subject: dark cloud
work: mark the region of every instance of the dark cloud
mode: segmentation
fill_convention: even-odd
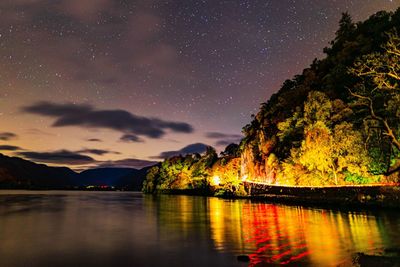
[[[155,156],[152,158],[162,159],[169,158],[175,156],[181,155],[183,156],[188,154],[201,153],[199,154],[206,152],[208,145],[201,143],[195,143],[186,146],[179,150],[173,151],[166,151],[159,154],[161,155]]]
[[[108,167],[123,168],[121,167],[135,168],[139,169],[145,167],[154,165],[158,163],[158,161],[144,160],[132,158],[111,161],[100,161],[96,160],[89,156],[83,154],[85,153],[97,155],[103,155],[109,153],[120,154],[117,152],[103,150],[91,149],[84,149],[86,150],[77,151],[61,150],[46,152],[33,152],[29,151],[25,152],[18,152],[18,155],[30,160],[43,163],[49,163],[61,165],[75,165],[78,167],[74,170],[84,170],[89,167],[94,168],[104,167]]]
[[[5,151],[17,151],[21,150],[21,148],[17,146],[7,145],[0,145],[0,150]]]
[[[57,150],[59,151],[47,152],[18,152],[19,155],[30,160],[46,163],[62,164],[73,165],[78,165],[91,164],[97,162],[91,157],[86,155],[82,155],[76,152],[65,150]]]
[[[242,135],[234,134],[229,134],[218,132],[208,132],[207,134],[206,132],[206,137],[212,139],[220,139],[215,142],[215,146],[226,146],[232,143],[240,143],[240,142],[243,137]]]
[[[90,154],[102,156],[102,155],[111,154],[121,154],[118,152],[113,151],[98,149],[83,149],[78,151],[75,152],[75,153]]]
[[[166,130],[170,130],[174,132],[185,133],[189,133],[193,132],[192,126],[183,122],[179,122],[165,121],[160,119],[141,117],[124,110],[95,110],[92,106],[88,105],[60,104],[45,102],[41,102],[25,107],[21,110],[28,113],[57,118],[53,125],[54,127],[73,126],[77,126],[91,128],[104,128],[111,129],[133,135],[140,135],[152,138],[161,138],[166,132]]]
[[[238,139],[242,138],[242,135],[234,134],[229,134],[218,132],[207,132],[206,135],[207,138],[216,139]]]
[[[91,138],[86,140],[89,142],[102,142],[102,140],[97,138]]]
[[[97,167],[102,167],[100,168],[109,167],[116,167],[123,168],[121,167],[141,169],[145,167],[152,166],[158,163],[157,161],[140,160],[140,159],[129,158],[127,159],[118,160],[112,161],[104,161],[97,165]]]
[[[128,134],[123,135],[120,139],[120,141],[125,142],[142,142],[142,140],[136,135]]]
[[[17,135],[13,133],[9,132],[1,132],[0,135],[0,140],[4,141],[8,141],[14,139],[18,138],[17,137]]]

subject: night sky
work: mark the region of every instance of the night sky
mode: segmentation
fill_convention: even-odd
[[[207,1],[61,0],[0,0],[0,152],[54,165],[68,165],[76,169],[98,166],[144,166],[155,160],[178,153],[202,152],[205,144],[214,146],[220,151],[226,144],[240,140],[241,128],[251,120],[251,115],[257,112],[259,105],[277,91],[284,80],[298,74],[316,58],[323,58],[322,49],[333,39],[342,12],[348,11],[356,21],[363,20],[379,10],[394,10],[400,6],[400,0],[291,0]]]

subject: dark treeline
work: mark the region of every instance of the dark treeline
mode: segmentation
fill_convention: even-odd
[[[0,189],[86,189],[89,187],[95,190],[99,190],[103,188],[110,189],[129,190],[140,191],[149,166],[139,170],[131,168],[99,168],[86,170],[78,173],[66,167],[54,167],[36,163],[16,157],[10,157],[0,154]]]

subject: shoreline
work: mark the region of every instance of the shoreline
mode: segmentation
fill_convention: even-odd
[[[296,187],[256,184],[245,184],[246,191],[250,194],[246,196],[225,195],[221,196],[215,196],[213,191],[206,189],[166,189],[157,191],[152,195],[158,195],[162,194],[169,195],[182,195],[193,196],[216,197],[223,199],[246,199],[279,204],[317,207],[339,209],[365,209],[369,210],[384,209],[400,210],[400,186],[357,186],[335,187]],[[141,191],[122,189],[100,189],[68,188],[0,188],[1,191],[6,190],[50,191],[87,191],[108,192],[112,191],[137,192]]]
[[[291,187],[275,186],[259,184],[253,184],[251,185],[247,185],[250,193],[250,196],[258,198],[279,200],[280,202],[300,204],[316,204],[326,206],[352,207],[371,208],[383,208],[400,209],[400,188],[398,185],[394,186],[380,185],[353,186],[337,187]]]
[[[265,185],[253,185],[245,185],[248,196],[236,196],[232,195],[218,196],[214,196],[213,192],[209,191],[193,190],[189,189],[181,190],[177,189],[159,190],[155,194],[183,195],[196,196],[210,196],[225,199],[246,199],[281,204],[307,206],[340,209],[365,209],[370,210],[385,209],[400,210],[400,186],[357,186],[335,187],[296,187]]]

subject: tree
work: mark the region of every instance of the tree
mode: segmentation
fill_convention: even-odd
[[[347,113],[348,108],[342,101],[338,100],[331,101],[326,95],[320,92],[310,92],[304,106],[303,116],[298,118],[296,125],[303,129],[304,137],[299,148],[292,148],[290,162],[294,165],[300,165],[294,169],[286,164],[286,170],[295,171],[302,174],[307,180],[296,178],[299,183],[311,185],[338,184],[343,183],[346,179],[346,175],[356,175],[360,177],[369,178],[368,167],[370,161],[363,144],[362,134],[354,129],[353,125],[343,120],[343,116]]]
[[[336,40],[348,39],[354,32],[356,28],[355,24],[354,24],[350,15],[348,12],[344,12],[346,13],[342,13],[342,16],[339,22],[339,28],[336,33]]]
[[[326,47],[323,51],[327,54],[331,56],[336,57],[336,56],[344,51],[347,44],[352,42],[352,38],[354,38],[354,34],[357,28],[352,19],[349,13],[345,12],[346,13],[342,13],[342,16],[339,22],[339,29],[337,30],[335,35],[336,35],[334,40],[330,42],[331,46],[332,47]]]
[[[360,78],[360,83],[354,89],[349,89],[350,93],[355,99],[355,105],[362,108],[365,112],[364,123],[367,129],[367,133],[370,141],[372,134],[382,134],[382,136],[387,137],[392,147],[391,153],[400,151],[400,141],[399,137],[400,131],[400,89],[399,85],[400,79],[400,38],[395,31],[387,33],[388,39],[387,43],[382,48],[382,52],[377,52],[369,54],[358,59],[354,65],[350,70],[350,73]],[[395,167],[394,169],[386,171],[389,173],[396,171],[399,167]]]
[[[333,154],[332,137],[330,130],[323,121],[318,121],[313,124],[309,125],[305,130],[305,138],[299,150],[298,149],[297,161],[302,165],[308,169],[309,171],[317,173],[320,179],[329,182],[329,177],[333,174],[336,185],[337,183],[337,171],[334,162]]]
[[[221,154],[222,156],[233,157],[238,157],[240,156],[239,145],[234,143],[230,143]]]
[[[240,172],[240,158],[222,158],[214,165],[211,174],[209,178],[210,182],[215,189],[217,195],[225,195],[223,196],[232,195],[240,195],[242,196],[246,194],[242,181],[239,176]],[[213,184],[213,179],[218,176],[219,184]],[[227,161],[223,163],[223,160]]]
[[[146,193],[154,193],[158,182],[159,170],[161,169],[157,166],[154,166],[148,170],[145,181],[144,180],[142,191]]]
[[[202,161],[203,159],[207,168],[213,167],[212,166],[218,159],[218,154],[216,152],[215,148],[208,146],[206,150],[205,156],[204,154]]]

